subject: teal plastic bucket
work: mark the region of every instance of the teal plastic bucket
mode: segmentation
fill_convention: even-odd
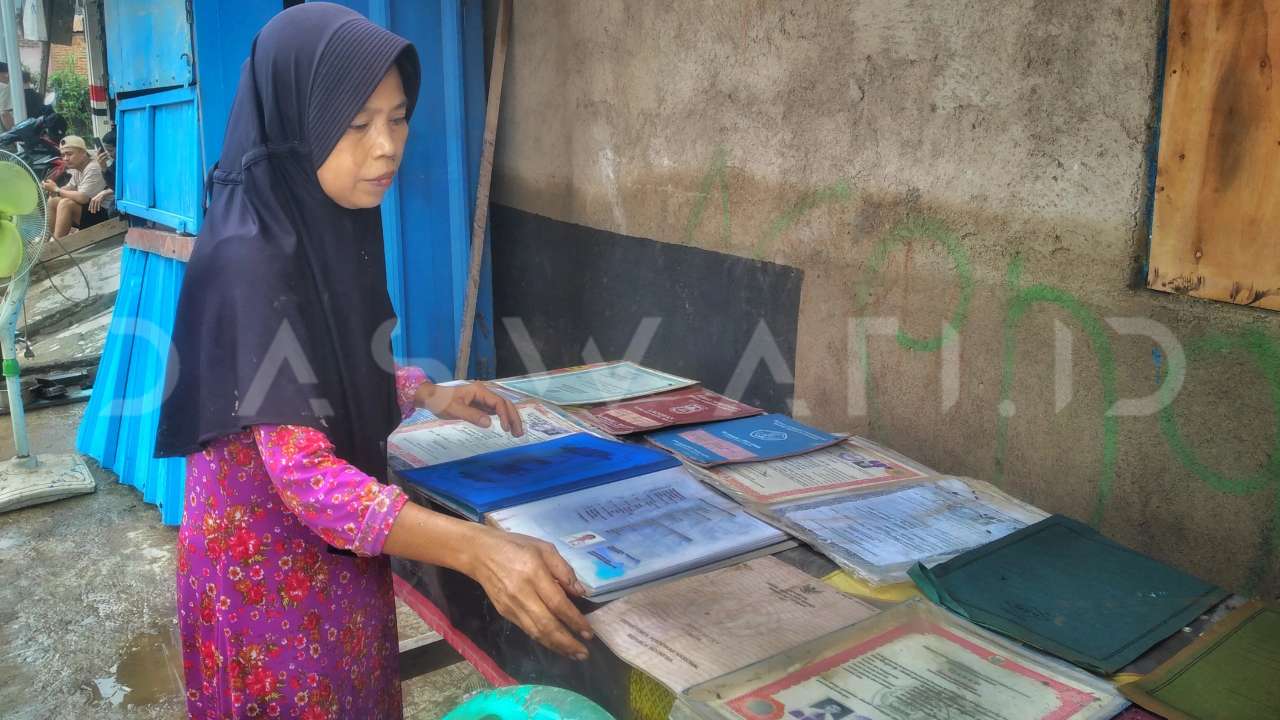
[[[535,685],[521,685],[504,687],[481,692],[472,696],[444,717],[444,720],[616,720],[608,712],[592,701],[574,692],[559,688]]]

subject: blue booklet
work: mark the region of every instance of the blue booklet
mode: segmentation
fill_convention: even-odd
[[[805,425],[783,415],[768,414],[720,422],[706,423],[652,433],[646,436],[649,441],[680,456],[697,465],[706,467],[728,463],[761,461],[802,454],[837,444],[844,439],[845,435],[831,434]]]
[[[504,449],[400,473],[405,480],[422,489],[428,496],[463,516],[479,521],[485,513],[678,466],[680,461],[665,453],[643,446],[602,439],[587,433],[574,433],[542,442]]]

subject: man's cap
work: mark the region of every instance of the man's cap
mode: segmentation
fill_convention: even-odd
[[[88,152],[88,148],[83,138],[75,135],[67,135],[61,140],[60,145],[61,148],[78,148],[87,152]]]

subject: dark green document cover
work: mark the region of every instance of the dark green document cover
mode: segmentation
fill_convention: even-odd
[[[1240,608],[1191,645],[1139,681],[1121,686],[1120,691],[1134,702],[1172,720],[1275,720],[1280,717],[1280,605],[1255,602]]]
[[[1112,674],[1228,596],[1228,592],[1105,538],[1091,528],[1064,516],[1054,515],[988,544],[962,554],[931,569],[918,564],[908,572],[929,598],[974,622],[1041,649],[1094,672]]]

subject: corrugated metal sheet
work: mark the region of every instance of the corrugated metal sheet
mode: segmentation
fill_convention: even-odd
[[[192,82],[193,55],[187,0],[104,0],[104,21],[106,32],[111,94],[188,85]]]
[[[399,361],[423,367],[433,379],[452,379],[466,288],[471,228],[482,139],[485,102],[483,17],[481,0],[422,2],[415,0],[339,0],[344,4],[410,40],[417,48],[422,65],[421,94],[410,127],[410,138],[398,177],[382,206],[390,294],[401,323],[392,342]],[[494,367],[491,296],[488,251],[486,247],[470,372],[473,377],[493,377]]]
[[[117,131],[120,154],[117,187],[117,206],[127,214],[154,221],[186,233],[196,233],[199,226],[203,180],[199,146],[199,130],[195,88],[186,87],[177,89],[144,94],[119,101],[117,105]]]
[[[183,262],[127,247],[122,254],[121,284],[93,392],[79,428],[76,449],[118,474],[120,481],[140,490],[145,501],[159,505],[165,524],[177,524],[181,519],[185,474],[185,459],[153,459],[154,442],[160,404],[164,394],[165,372],[178,294],[185,269]]]

